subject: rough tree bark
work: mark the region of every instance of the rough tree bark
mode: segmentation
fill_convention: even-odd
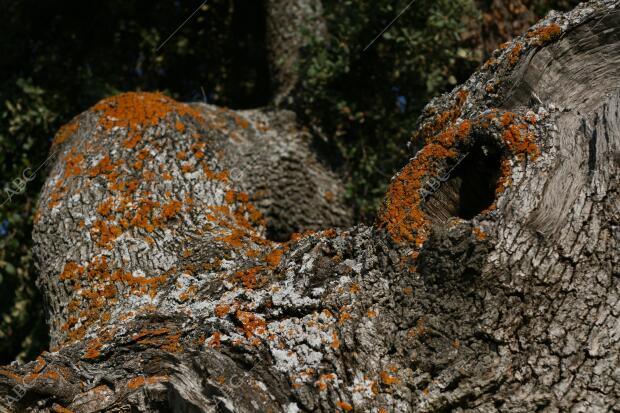
[[[38,412],[151,411],[205,412],[394,411],[620,411],[620,296],[618,175],[620,167],[620,8],[620,1],[599,0],[582,5],[566,15],[552,14],[501,50],[462,86],[428,104],[414,137],[415,157],[393,178],[377,225],[308,233],[278,243],[293,230],[349,223],[340,185],[296,138],[300,133],[286,113],[257,110],[237,113],[200,104],[184,105],[155,94],[128,94],[102,101],[60,131],[54,149],[60,154],[43,191],[34,234],[54,348],[30,364],[6,366],[0,370],[0,397],[14,409]]]

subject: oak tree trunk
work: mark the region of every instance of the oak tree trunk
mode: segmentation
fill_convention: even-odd
[[[104,100],[75,119],[55,137],[56,161],[42,193],[33,236],[54,347],[34,362],[0,368],[0,403],[13,411],[54,412],[254,412],[349,411],[388,412],[475,411],[620,411],[620,255],[618,179],[620,168],[620,1],[600,0],[582,4],[566,15],[554,13],[499,51],[465,84],[428,104],[413,137],[411,161],[393,178],[376,226],[351,225],[342,185],[314,155],[292,112],[264,109],[236,112],[202,104],[182,104],[157,94],[127,94]],[[280,85],[294,84],[295,65],[283,64]],[[281,40],[296,31],[282,23]]]

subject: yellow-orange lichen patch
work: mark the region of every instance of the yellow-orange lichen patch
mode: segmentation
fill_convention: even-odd
[[[443,130],[450,124],[457,120],[457,118],[461,115],[463,106],[469,95],[469,91],[463,88],[456,93],[454,101],[450,109],[438,114],[431,120],[423,125],[421,129],[414,135],[413,140],[416,141],[424,141],[429,138],[436,135]]]
[[[336,332],[334,332],[336,331],[332,332],[332,341],[330,345],[332,349],[337,350],[340,346],[340,341]]]
[[[54,404],[52,408],[52,410],[56,413],[75,413],[74,411],[59,405],[58,404]]]
[[[203,171],[205,175],[206,175],[208,179],[213,180],[225,182],[227,182],[229,177],[228,171],[224,171],[216,172],[211,169],[208,165],[204,165],[203,167]]]
[[[350,314],[342,308],[341,309],[340,315],[338,321],[340,325],[344,324],[346,321],[351,319],[352,318]]]
[[[280,263],[282,256],[284,252],[282,249],[275,249],[268,254],[264,257],[264,261],[267,263],[270,268],[274,268],[278,266]]]
[[[46,365],[47,364],[45,360],[41,357],[39,355],[36,359],[36,363],[37,363],[33,371],[36,374],[40,373]]]
[[[105,99],[95,105],[90,111],[101,113],[99,123],[105,130],[109,130],[115,127],[121,127],[136,130],[158,125],[168,114],[175,113],[178,117],[188,116],[202,122],[202,114],[188,105],[177,102],[170,98],[160,93],[139,93],[131,92]]]
[[[140,134],[134,132],[129,134],[128,138],[127,138],[122,142],[122,146],[128,149],[133,149],[137,146],[141,139],[142,138]]]
[[[65,164],[63,178],[66,179],[73,176],[79,176],[82,172],[82,166],[84,163],[84,156],[80,154],[76,154],[74,147],[67,155],[64,159]]]
[[[113,199],[108,197],[105,201],[100,204],[97,208],[97,212],[104,217],[108,217],[111,213],[113,205]]]
[[[330,382],[336,379],[336,375],[332,373],[327,373],[329,374],[324,374],[320,375],[318,380],[315,382],[315,386],[319,388],[320,392],[326,390],[328,386],[328,382]]]
[[[503,140],[511,151],[519,156],[528,156],[529,154],[530,159],[534,160],[539,156],[540,150],[534,141],[535,135],[528,131],[528,124],[510,124],[504,131],[502,135]]]
[[[555,23],[553,23],[547,26],[539,28],[533,31],[527,33],[527,38],[532,39],[532,44],[536,46],[540,46],[558,38],[561,34],[562,30],[560,26]]]
[[[0,375],[16,380],[21,380],[22,378],[22,377],[16,374],[5,369],[0,369]]]
[[[84,268],[75,262],[71,261],[66,263],[61,274],[60,274],[59,278],[61,281],[73,279],[78,279],[84,272]]]
[[[237,126],[241,127],[242,129],[246,129],[250,126],[250,122],[246,119],[238,115],[234,114],[234,120]]]
[[[168,382],[170,378],[168,377],[170,376],[162,375],[155,375],[147,377],[146,376],[145,382],[146,380],[146,384],[152,384],[164,382]]]
[[[189,300],[190,298],[194,296],[198,288],[197,286],[193,285],[191,285],[187,290],[179,295],[179,299],[181,302],[185,302]]]
[[[259,280],[257,276],[264,267],[255,267],[242,271],[236,272],[234,276],[234,280],[243,284],[244,287],[248,289],[256,289],[259,285]]]
[[[112,174],[121,163],[122,165],[122,161],[116,162],[118,163],[113,163],[108,155],[105,155],[95,166],[89,169],[88,173],[90,177],[96,177],[103,174],[107,175],[108,174]]]
[[[385,227],[395,241],[400,242],[413,242],[419,246],[425,241],[427,229],[429,222],[420,207],[422,199],[419,191],[422,186],[422,178],[431,175],[435,170],[434,163],[438,160],[454,157],[457,153],[438,144],[427,144],[419,153],[416,159],[408,164],[393,180],[388,189],[386,203],[380,215],[380,224]]]
[[[336,403],[338,407],[344,411],[352,411],[353,409],[353,407],[348,403],[340,400]]]
[[[221,344],[221,333],[217,332],[214,332],[210,338],[209,341],[209,346],[213,348],[220,348]]]
[[[242,324],[244,333],[247,338],[251,338],[255,335],[261,335],[266,333],[266,323],[264,319],[257,315],[247,311],[237,310],[236,317]]]
[[[523,48],[523,44],[519,42],[517,42],[513,47],[510,52],[508,59],[510,64],[510,66],[515,66],[517,63],[519,59],[521,52]]]
[[[79,124],[75,119],[63,126],[62,126],[56,134],[53,140],[52,145],[53,146],[59,145],[63,143],[74,134],[78,130]]]
[[[96,220],[91,229],[91,234],[99,247],[107,249],[112,249],[112,242],[118,237],[122,234],[122,229],[118,226],[114,224],[110,224],[102,220]]]
[[[134,390],[140,387],[144,386],[145,382],[146,382],[145,377],[141,376],[140,376],[133,378],[128,381],[127,386],[130,390]]]
[[[380,374],[381,382],[386,385],[390,385],[399,384],[401,380],[396,377],[391,375],[387,372],[385,371],[381,371]]]
[[[214,314],[218,317],[221,318],[227,316],[230,311],[230,306],[225,304],[217,304],[214,310]]]
[[[474,227],[473,229],[473,233],[477,240],[483,240],[487,238],[487,234],[479,228],[478,227]]]
[[[89,341],[86,349],[83,356],[86,359],[94,359],[98,358],[101,354],[100,350],[102,346],[100,339],[96,338],[94,339]]]
[[[162,210],[160,217],[165,222],[173,218],[181,211],[182,205],[180,201],[175,200],[163,205]]]

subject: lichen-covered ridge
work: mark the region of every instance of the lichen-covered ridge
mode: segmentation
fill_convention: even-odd
[[[600,80],[619,78],[620,1],[597,1],[585,4],[564,15],[553,14],[497,52],[467,83],[429,104],[412,139],[413,157],[393,179],[376,226],[350,226],[340,183],[313,157],[291,115],[262,110],[237,112],[200,104],[184,105],[158,94],[126,94],[102,101],[60,131],[55,146],[59,154],[43,192],[34,234],[50,315],[54,348],[30,364],[0,368],[0,394],[10,395],[16,383],[33,384],[15,406],[39,399],[34,411],[238,411],[242,412],[357,411],[381,412],[436,411],[620,411],[619,349],[620,303],[617,155],[620,151],[619,93]],[[464,187],[490,194],[489,202],[468,199]],[[421,193],[431,179],[442,181],[430,194]],[[580,71],[585,59],[597,70]]]

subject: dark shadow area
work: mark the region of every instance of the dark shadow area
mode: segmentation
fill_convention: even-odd
[[[477,143],[463,159],[456,166],[452,165],[441,172],[440,176],[444,181],[439,180],[440,184],[436,191],[429,195],[424,206],[425,211],[433,222],[442,223],[453,217],[469,220],[491,206],[495,199],[495,192],[500,174],[501,160],[501,154],[498,148],[493,144]]]
[[[469,220],[493,204],[495,197],[495,192],[500,173],[501,161],[501,157],[497,149],[491,146],[483,145],[476,145],[460,165],[454,170],[454,176],[460,178],[461,182],[459,190],[460,194],[458,213],[458,217]]]

